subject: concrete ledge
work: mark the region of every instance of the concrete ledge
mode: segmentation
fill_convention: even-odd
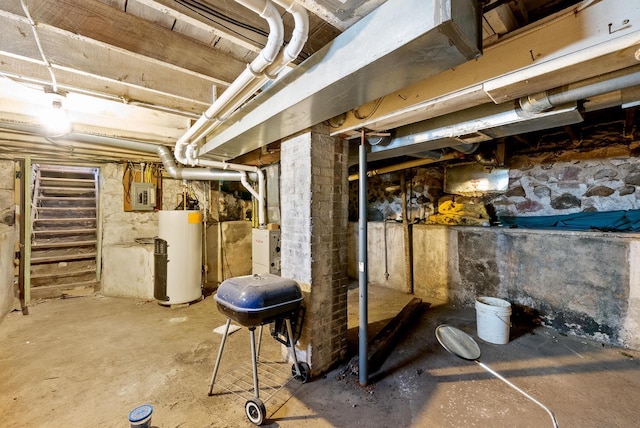
[[[14,249],[14,245],[16,238],[16,232],[14,227],[0,224],[0,320],[13,308],[14,300],[14,266],[13,261]]]
[[[473,305],[476,297],[482,295],[499,297],[538,312],[543,323],[570,334],[592,338],[602,342],[634,348],[640,348],[637,308],[639,304],[640,277],[633,262],[640,240],[640,234],[520,229],[416,225],[413,230],[415,294],[442,299],[462,305]]]

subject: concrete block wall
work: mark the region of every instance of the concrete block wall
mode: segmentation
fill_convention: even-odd
[[[306,315],[303,327],[303,334],[298,345],[298,352],[302,360],[310,364],[313,376],[322,373],[346,356],[347,306],[347,251],[348,197],[347,164],[348,148],[346,142],[329,137],[327,127],[319,126],[281,143],[281,212],[282,276],[296,280],[304,290],[305,295]]]
[[[640,234],[613,234],[594,232],[550,231],[499,228],[455,227],[416,225],[413,229],[415,294],[471,307],[478,296],[498,297],[538,313],[542,322],[563,332],[594,339],[604,343],[640,349],[640,285],[639,264]]]
[[[402,222],[368,222],[367,228],[368,268],[368,284],[392,289],[406,293],[412,292],[406,280],[406,273],[404,259],[404,239]],[[350,222],[348,229],[349,236],[348,243],[349,254],[348,259],[348,273],[351,278],[358,278],[359,274],[357,267],[358,263],[358,248],[359,232],[357,223]]]

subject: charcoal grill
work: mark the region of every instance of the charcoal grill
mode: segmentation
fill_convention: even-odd
[[[214,296],[218,310],[228,317],[209,386],[209,396],[213,395],[213,390],[221,358],[232,320],[241,325],[248,328],[250,335],[254,396],[245,402],[245,412],[249,420],[256,425],[262,425],[266,412],[266,408],[259,395],[258,364],[260,341],[256,348],[255,329],[260,326],[259,339],[262,335],[262,327],[266,324],[273,323],[272,336],[286,346],[293,361],[291,372],[293,377],[303,382],[308,381],[310,369],[306,363],[298,362],[294,348],[295,338],[292,321],[296,323],[296,332],[301,327],[302,295],[300,288],[295,281],[270,274],[260,274],[237,277],[228,279],[223,282]],[[284,329],[280,328],[284,323]]]

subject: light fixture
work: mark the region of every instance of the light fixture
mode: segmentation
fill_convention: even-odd
[[[51,107],[44,111],[42,121],[49,135],[53,137],[65,135],[71,132],[72,128],[66,111],[63,105],[63,95],[58,93],[50,93],[51,97]]]

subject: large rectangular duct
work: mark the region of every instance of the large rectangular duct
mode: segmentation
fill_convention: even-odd
[[[476,1],[464,0],[388,0],[251,101],[213,131],[200,151],[221,159],[228,159],[288,136],[399,89],[477,57],[481,54],[480,10]]]

